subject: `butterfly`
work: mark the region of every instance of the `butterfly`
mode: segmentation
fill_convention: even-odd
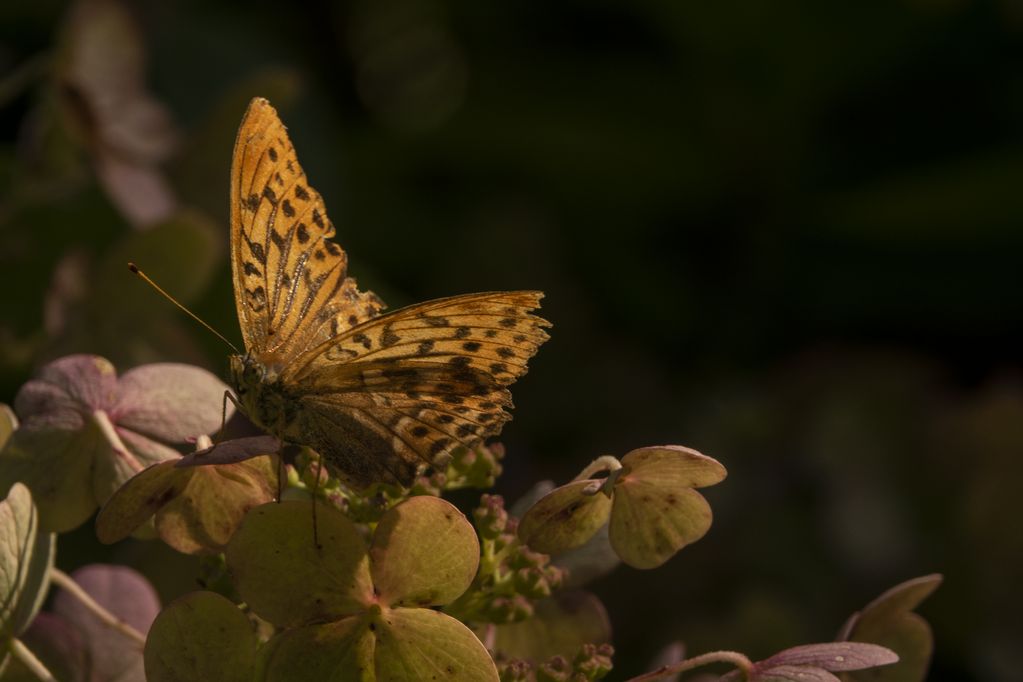
[[[330,471],[357,488],[378,482],[408,486],[426,465],[442,465],[456,447],[472,447],[500,431],[512,406],[508,386],[527,371],[527,361],[548,338],[547,321],[533,314],[543,294],[537,291],[486,292],[438,299],[382,314],[385,304],[371,291],[361,291],[347,272],[348,256],[331,238],[336,234],[319,193],[309,185],[281,119],[266,99],[254,98],[242,121],[234,148],[231,183],[231,259],[236,306],[246,352],[231,357],[231,378],[241,409],[254,423],[286,442],[309,446],[318,452]]]

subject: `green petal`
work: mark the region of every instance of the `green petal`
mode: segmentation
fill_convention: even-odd
[[[534,616],[519,623],[496,626],[493,649],[508,658],[516,658],[534,661],[544,661],[559,654],[571,659],[583,645],[590,643],[598,644],[608,642],[611,634],[611,624],[607,613],[601,601],[591,593],[580,591],[559,593],[536,604]]]
[[[554,490],[542,498],[528,510],[521,520],[518,529],[518,537],[533,549],[542,553],[555,554],[583,545],[606,522],[611,511],[611,500],[602,493],[590,495],[584,494],[582,490],[595,481],[583,480],[569,483]]]
[[[400,608],[382,612],[376,623],[376,682],[406,682],[410,680],[444,680],[448,682],[498,682],[498,674],[494,663],[486,649],[473,633],[462,623],[443,613],[429,609],[411,608]]]
[[[349,616],[374,600],[366,546],[355,525],[336,509],[321,505],[316,506],[318,533],[314,542],[312,505],[304,500],[265,504],[251,509],[227,546],[227,562],[240,596],[257,614],[276,625],[286,627]]]
[[[258,678],[268,682],[373,682],[375,678],[374,665],[375,637],[369,627],[368,617],[360,615],[321,625],[312,625],[293,629],[282,632],[267,643],[261,657],[263,677]]]
[[[622,561],[635,568],[648,569],[660,566],[686,545],[696,541],[704,535],[711,525],[712,513],[708,503],[699,493],[691,489],[675,490],[665,495],[660,487],[646,482],[629,481],[616,485],[609,532],[611,544]]]
[[[409,499],[386,512],[377,526],[370,551],[373,580],[382,605],[396,606],[401,605],[429,606],[446,604],[454,600],[466,590],[474,578],[479,564],[480,548],[474,528],[460,511],[449,503],[437,497],[417,496]]]
[[[634,567],[645,569],[660,566],[683,547],[701,538],[709,529],[712,519],[711,509],[705,499],[692,488],[718,483],[725,475],[725,469],[718,462],[695,451],[679,446],[661,446],[634,450],[622,458],[623,469],[614,487],[614,500],[609,531],[611,544],[623,561]]]
[[[98,457],[109,456],[109,445],[97,429],[88,427],[78,430],[45,428],[31,429],[22,427],[14,433],[0,454],[0,491],[6,490],[14,483],[20,481],[30,488],[39,510],[41,527],[50,531],[63,532],[77,527],[88,520],[98,506],[92,485],[92,472]]]
[[[719,462],[692,449],[674,445],[641,448],[631,451],[622,458],[623,476],[638,476],[648,480],[661,482],[666,487],[702,488],[721,482],[726,476],[726,470]]]
[[[943,576],[932,574],[907,581],[885,592],[852,618],[846,627],[842,638],[852,641],[878,644],[894,651],[899,657],[899,662],[880,670],[847,674],[847,680],[867,680],[885,682],[915,682],[925,679],[933,651],[933,635],[928,621],[912,611],[940,585]]]
[[[235,464],[177,469],[183,472],[191,472],[184,490],[156,512],[156,530],[163,541],[183,553],[218,553],[222,552],[250,509],[273,500],[277,489],[277,469],[269,456],[265,455]]]
[[[148,467],[134,476],[118,489],[102,508],[96,519],[96,531],[98,539],[105,544],[111,544],[126,538],[156,513],[160,507],[183,490],[191,473],[191,469],[179,469],[174,467],[175,461],[165,461]]]
[[[49,584],[49,571],[53,564],[55,545],[55,535],[40,532],[38,511],[34,507],[29,489],[21,484],[14,484],[6,500],[0,502],[0,638],[14,637],[23,632],[40,608],[45,597]]]
[[[149,632],[144,653],[146,678],[148,682],[180,682],[184,680],[216,680],[220,682],[246,682],[252,679],[251,672],[256,654],[257,640],[249,621],[235,605],[220,595],[210,592],[195,592],[170,604],[158,615]]]
[[[18,420],[12,408],[6,404],[0,402],[0,449],[2,449],[12,434],[18,428]]]

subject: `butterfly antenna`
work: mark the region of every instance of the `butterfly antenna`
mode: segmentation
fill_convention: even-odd
[[[240,354],[237,348],[221,334],[207,323],[196,315],[164,290],[151,279],[132,262],[128,262],[128,269],[134,274],[139,277],[172,303],[227,344],[236,354]]]

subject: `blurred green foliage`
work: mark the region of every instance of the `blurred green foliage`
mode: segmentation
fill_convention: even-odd
[[[706,492],[716,518],[707,538],[657,572],[642,575],[624,567],[595,584],[615,623],[616,669],[635,674],[670,639],[686,640],[690,652],[729,646],[762,656],[796,643],[829,639],[847,613],[893,583],[937,570],[947,575],[944,589],[923,608],[936,630],[936,678],[1006,679],[1012,675],[1023,604],[1016,497],[1023,481],[1023,394],[1018,343],[1023,326],[1019,255],[1023,249],[1023,13],[1010,1],[911,0],[867,3],[776,2],[484,3],[462,1],[130,2],[38,0],[0,5],[0,392],[7,402],[41,361],[69,351],[99,353],[123,368],[148,360],[183,360],[224,372],[226,351],[219,343],[120,270],[130,256],[230,338],[238,338],[226,254],[228,170],[235,130],[248,98],[261,94],[278,105],[311,180],[325,197],[355,275],[394,307],[436,296],[504,288],[541,288],[554,334],[516,388],[517,418],[503,433],[509,452],[498,490],[513,500],[540,476],[565,482],[591,457],[644,443],[681,442],[708,453],[729,467],[729,481]],[[63,568],[99,559],[133,563],[154,577],[166,600],[190,588],[191,563],[139,544],[97,551],[89,527],[60,542]]]

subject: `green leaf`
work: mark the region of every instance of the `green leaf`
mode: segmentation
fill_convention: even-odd
[[[518,529],[518,537],[534,550],[548,554],[555,554],[583,545],[602,526],[606,523],[611,512],[612,503],[608,497],[601,493],[589,495],[583,493],[583,489],[595,482],[590,480],[583,480],[569,483],[554,490],[542,498],[528,510],[521,520]]]
[[[0,503],[0,638],[5,639],[16,636],[24,631],[42,605],[49,585],[49,572],[53,564],[55,549],[55,535],[39,532],[39,517],[28,488],[21,484],[15,484],[5,500]]]
[[[377,526],[370,549],[371,569],[380,604],[391,606],[431,606],[447,604],[462,594],[474,579],[479,564],[480,550],[475,530],[463,514],[451,504],[437,497],[417,496],[409,499],[386,512]]]
[[[636,568],[647,569],[660,566],[686,545],[700,539],[711,526],[712,514],[708,502],[692,488],[711,485],[725,478],[725,470],[718,462],[695,451],[679,446],[664,446],[634,450],[622,458],[622,472],[615,483],[609,531],[611,545],[624,562]]]
[[[933,635],[928,621],[912,611],[940,585],[943,576],[932,574],[907,581],[888,590],[851,618],[841,638],[852,641],[878,644],[894,651],[899,657],[899,663],[881,670],[850,674],[844,677],[851,681],[866,680],[886,682],[916,682],[925,679],[933,651]]]
[[[185,596],[167,606],[154,621],[148,636],[144,653],[146,678],[148,682],[175,682],[209,680],[221,682],[246,682],[252,679],[251,673],[258,644],[250,622],[236,606],[224,597],[212,592],[197,592]]]
[[[583,644],[609,642],[611,632],[611,624],[607,613],[601,601],[591,593],[580,591],[558,593],[537,603],[533,617],[517,623],[496,626],[494,643],[491,648],[508,658],[523,659],[538,662],[560,655],[571,659]]]
[[[376,682],[406,682],[410,680],[443,680],[447,682],[498,682],[498,674],[494,663],[486,649],[473,633],[462,623],[443,613],[429,609],[411,608],[397,608],[382,613],[376,620]]]
[[[374,600],[366,546],[354,524],[337,509],[320,505],[316,506],[318,537],[314,542],[312,503],[300,501],[287,501],[262,505],[251,509],[227,546],[227,562],[239,593],[252,610],[275,625],[289,627],[316,621],[333,620],[356,613]]]
[[[320,625],[313,625],[287,630],[277,635],[265,645],[261,658],[264,682],[373,682],[375,678],[374,654],[376,641],[373,632],[369,628],[369,615],[357,615],[338,621]]]

